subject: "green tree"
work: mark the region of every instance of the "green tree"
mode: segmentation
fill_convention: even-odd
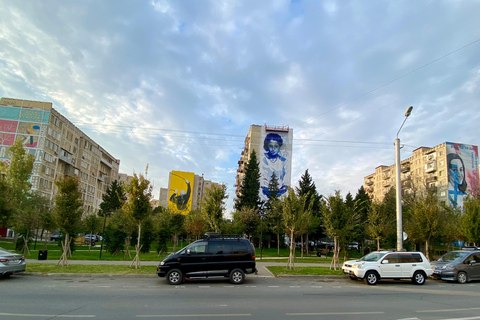
[[[67,256],[71,255],[70,246],[71,241],[70,236],[75,235],[81,226],[81,219],[83,211],[82,207],[83,203],[81,193],[79,189],[79,180],[75,177],[67,176],[56,181],[55,184],[58,189],[54,199],[55,206],[54,209],[55,218],[58,226],[65,235],[65,242],[62,242],[63,252],[61,257],[57,265],[62,264],[62,266],[67,266]]]
[[[286,197],[282,198],[282,214],[284,229],[288,233],[290,240],[290,252],[288,262],[286,267],[290,269],[294,268],[295,246],[295,237],[303,232],[304,232],[305,221],[307,220],[311,213],[306,209],[306,196],[298,196],[292,188],[288,188],[288,192]]]
[[[279,186],[278,179],[275,174],[275,172],[273,172],[268,188],[269,188],[270,196],[267,201],[265,205],[265,214],[264,218],[269,229],[276,235],[277,241],[277,255],[281,254],[280,253],[280,233],[283,233],[282,220],[282,210],[279,204],[279,200],[278,196]]]
[[[86,233],[87,232],[92,236],[97,233],[101,230],[101,224],[102,222],[100,217],[95,213],[89,213],[84,217],[83,222]],[[92,241],[88,241],[89,245],[89,250],[90,252],[91,248]]]
[[[366,226],[368,219],[368,213],[369,207],[372,202],[370,196],[366,192],[362,185],[357,192],[354,201],[354,211],[358,214],[359,218],[359,224],[357,229],[355,233],[356,239],[361,241],[362,245],[365,243],[366,235]]]
[[[296,188],[296,191],[299,196],[306,196],[306,204],[311,208],[312,216],[312,224],[309,226],[307,236],[307,243],[308,241],[308,237],[311,233],[316,239],[322,237],[323,231],[320,225],[321,217],[321,202],[322,196],[318,194],[315,183],[312,178],[307,169],[301,177],[299,181],[299,187]]]
[[[203,216],[201,212],[201,210],[197,209],[198,210],[193,210],[186,216],[185,221],[185,230],[188,235],[192,235],[196,241],[197,240],[205,233],[207,226],[208,225]]]
[[[464,213],[460,220],[460,229],[467,242],[471,243],[476,246],[476,245],[480,244],[480,196],[468,196],[464,203]]]
[[[225,208],[225,200],[229,197],[226,193],[226,185],[218,186],[213,184],[212,187],[206,190],[206,194],[201,203],[201,212],[204,219],[207,223],[210,231],[219,232],[221,228],[223,221],[223,215]]]
[[[175,212],[170,213],[172,214],[170,221],[170,230],[173,232],[174,236],[173,241],[174,239],[174,246],[173,251],[176,252],[176,247],[178,243],[178,235],[182,233],[184,229],[185,217],[185,215]]]
[[[260,224],[260,216],[257,208],[243,207],[240,211],[236,211],[233,213],[233,217],[237,229],[244,234],[250,239],[255,236],[257,230]]]
[[[376,202],[371,202],[368,209],[367,214],[367,221],[365,229],[367,234],[371,239],[376,240],[377,244],[377,250],[381,249],[380,243],[381,239],[385,238],[388,233],[391,233],[392,227],[392,222],[390,217],[386,214],[385,209],[385,204]]]
[[[254,209],[256,208],[260,208],[261,202],[259,195],[260,185],[260,175],[259,164],[255,150],[252,150],[248,163],[245,170],[245,174],[243,179],[239,188],[239,193],[240,193],[235,202],[235,210],[240,211],[242,207],[246,207]]]
[[[134,173],[133,177],[130,181],[130,183],[126,185],[127,201],[122,207],[126,215],[137,225],[138,231],[137,236],[136,255],[130,267],[134,267],[136,269],[140,269],[140,261],[139,256],[141,249],[141,228],[143,221],[149,217],[152,211],[150,203],[152,196],[152,187],[149,180],[145,178],[145,176],[141,174],[138,175]]]

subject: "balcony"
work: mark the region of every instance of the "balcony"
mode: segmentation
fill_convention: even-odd
[[[438,178],[435,176],[431,177],[429,177],[425,179],[426,184],[427,183],[431,183],[437,181]]]
[[[433,172],[437,170],[437,165],[436,161],[432,161],[428,162],[425,166],[425,172],[428,173]]]
[[[371,186],[375,183],[371,180],[369,180],[364,183],[368,186]]]
[[[382,179],[389,179],[391,175],[390,172],[388,173],[383,173],[382,177],[384,178]]]
[[[369,187],[365,189],[367,191],[365,192],[371,193],[375,190],[374,189],[373,187]]]
[[[402,165],[401,167],[401,171],[402,173],[406,173],[410,171],[410,165]]]

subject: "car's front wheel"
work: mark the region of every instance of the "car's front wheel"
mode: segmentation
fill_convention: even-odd
[[[368,285],[376,285],[379,279],[379,277],[377,273],[373,271],[370,271],[366,273],[364,280]]]
[[[234,284],[242,284],[244,281],[245,277],[245,273],[240,269],[235,269],[231,271],[229,277],[231,283]]]
[[[464,284],[468,282],[468,277],[466,273],[462,271],[460,272],[458,272],[457,277],[457,282],[461,284]]]
[[[424,284],[426,280],[426,276],[424,272],[422,271],[416,271],[413,276],[412,278],[412,282],[418,285],[422,285]]]
[[[183,273],[178,269],[173,269],[169,271],[166,276],[168,283],[172,285],[178,285],[182,283],[183,281]]]

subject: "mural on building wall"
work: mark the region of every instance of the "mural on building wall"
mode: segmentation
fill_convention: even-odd
[[[266,202],[270,196],[269,184],[274,172],[277,179],[279,190],[276,196],[281,196],[286,193],[287,187],[291,185],[291,165],[292,143],[292,131],[288,129],[282,128],[284,130],[274,130],[273,126],[271,131],[269,127],[268,127],[263,127],[262,132],[261,139],[263,143],[263,154],[259,155],[260,183],[260,199]]]
[[[446,142],[447,157],[448,179],[448,193],[449,203],[455,208],[463,208],[463,202],[465,197],[469,194],[475,193],[479,191],[478,150],[477,146],[454,143]]]
[[[8,153],[8,148],[17,140],[21,140],[25,149],[30,153],[36,156],[36,162],[40,162],[43,153],[41,149],[43,145],[44,138],[51,111],[51,104],[49,103],[15,100],[2,98],[0,106],[0,161],[5,161],[9,162]],[[12,105],[3,103],[8,100],[11,103],[19,104],[23,103],[26,105],[20,106]]]
[[[168,206],[172,211],[184,214],[188,214],[191,210],[192,204],[192,189],[194,177],[194,173],[177,171],[171,171],[170,183],[169,198]]]

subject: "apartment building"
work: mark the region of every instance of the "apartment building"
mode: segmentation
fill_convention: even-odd
[[[52,103],[48,102],[32,101],[18,99],[0,98],[0,160],[9,162],[7,149],[17,140],[21,139],[26,150],[36,156],[31,177],[32,189],[41,192],[47,199],[52,199],[56,192],[54,181],[62,176],[75,176],[79,178],[85,212],[93,212],[98,209],[107,188],[113,179],[117,180],[120,160],[115,158],[78,128],[70,121],[53,108]]]
[[[201,208],[201,203],[206,194],[207,190],[215,186],[220,187],[223,185],[207,180],[205,180],[203,174],[201,176],[191,172],[175,171],[171,171],[169,174],[169,188],[160,188],[159,200],[159,204],[165,208],[169,208],[174,211],[184,214],[188,214],[189,211],[199,209]]]
[[[445,142],[432,148],[426,147],[421,147],[413,151],[413,156],[401,161],[401,185],[403,194],[421,192],[428,188],[436,193],[440,201],[455,208],[463,209],[463,201],[466,196],[479,191],[479,175],[478,150],[477,146],[458,143]],[[389,166],[382,165],[375,168],[376,172],[364,177],[364,188],[371,198],[377,201],[382,201],[385,195],[392,187],[396,187],[396,166],[394,164]]]
[[[244,178],[246,166],[248,165],[252,151],[255,150],[259,162],[259,166],[261,177],[260,181],[261,187],[259,193],[261,199],[265,201],[268,200],[268,185],[274,172],[280,189],[278,196],[285,194],[288,186],[291,186],[291,168],[292,152],[293,130],[287,126],[269,126],[265,125],[251,125],[244,142],[244,148],[239,159],[235,184],[237,197],[239,194],[239,188]]]

